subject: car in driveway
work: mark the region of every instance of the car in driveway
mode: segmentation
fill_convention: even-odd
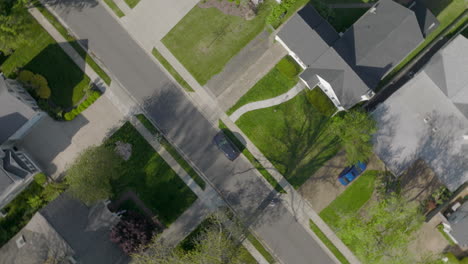
[[[367,167],[367,164],[362,162],[358,162],[358,163],[352,166],[345,168],[340,174],[338,178],[338,180],[342,185],[346,186],[358,177],[363,172],[364,172]]]
[[[236,159],[240,154],[240,152],[233,142],[227,137],[223,131],[219,131],[214,137],[213,139],[213,143],[221,150],[228,159],[232,161]]]

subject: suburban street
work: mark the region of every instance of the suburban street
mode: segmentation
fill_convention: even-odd
[[[280,203],[270,204],[271,198],[276,195],[256,174],[251,164],[244,159],[239,158],[233,162],[228,161],[224,156],[212,143],[212,139],[218,131],[197,109],[182,91],[166,75],[139,46],[116,20],[100,3],[93,0],[80,1],[76,0],[52,0],[50,4],[61,18],[80,39],[87,43],[90,50],[97,55],[115,77],[143,107],[150,117],[166,135],[196,166],[209,180],[244,222],[251,226],[283,263],[299,264],[308,263],[326,264],[335,262],[305,230],[303,226],[296,221],[295,217]],[[148,25],[148,27],[157,27],[157,25]]]

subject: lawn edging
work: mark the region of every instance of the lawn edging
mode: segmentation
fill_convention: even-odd
[[[283,188],[261,163],[257,160],[254,156],[234,134],[224,123],[222,120],[219,120],[219,128],[224,132],[226,136],[232,140],[235,145],[239,148],[244,155],[258,171],[265,179],[277,192],[282,193],[287,193]]]
[[[153,55],[161,64],[171,75],[187,92],[194,92],[194,90],[185,80],[175,69],[164,57],[156,48],[153,48],[152,53]]]
[[[101,78],[107,85],[111,85],[111,79],[109,75],[100,67],[86,50],[77,42],[76,38],[72,36],[67,28],[63,26],[63,25],[55,15],[51,13],[48,9],[41,4],[37,2],[36,7],[39,11],[49,22],[69,43],[86,62]]]
[[[322,242],[332,253],[342,264],[351,264],[339,250],[327,237],[312,220],[309,219],[310,228]]]
[[[135,116],[141,124],[152,134],[157,137],[159,137],[159,142],[166,150],[177,162],[187,173],[200,187],[203,191],[206,186],[206,182],[199,175],[195,170],[183,157],[177,150],[159,131],[144,114],[139,114]]]

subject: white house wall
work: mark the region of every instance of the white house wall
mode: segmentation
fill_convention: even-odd
[[[284,43],[278,35],[276,35],[275,38],[275,40],[279,42],[287,51],[290,56],[293,57],[296,62],[304,69],[308,68],[307,67],[297,55]]]

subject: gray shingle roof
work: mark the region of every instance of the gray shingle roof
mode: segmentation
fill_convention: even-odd
[[[291,18],[278,34],[282,41],[295,53],[299,56],[301,60],[313,70],[303,74],[304,78],[313,71],[331,70],[343,71],[343,86],[333,87],[341,104],[347,109],[360,101],[362,95],[375,88],[381,79],[424,40],[424,35],[435,27],[428,29],[433,20],[437,21],[434,16],[429,16],[430,12],[419,3],[417,7],[418,14],[411,10],[391,0],[380,0],[339,38],[334,30],[331,34],[331,25],[321,17],[314,8],[308,5],[296,15]],[[330,84],[336,80],[328,80],[324,77]]]
[[[449,216],[448,220],[449,220],[452,231],[450,232],[452,235],[457,241],[461,246],[466,247],[468,246],[468,202],[465,202],[461,207],[456,210],[453,214]]]
[[[20,128],[24,124],[31,118],[33,117],[35,113],[30,107],[26,105],[8,92],[6,84],[2,74],[0,74],[0,140],[0,145],[3,143]]]
[[[468,120],[468,76],[466,67],[468,64],[468,40],[462,35],[458,35],[450,44],[434,55],[425,67],[424,70],[431,79],[452,102]]]
[[[45,207],[40,212],[50,224],[63,238],[70,246],[76,254],[76,258],[84,263],[115,264],[128,263],[128,257],[120,250],[116,244],[112,243],[109,239],[109,229],[104,229],[93,231],[87,231],[86,228],[88,224],[88,217],[90,210],[86,205],[72,198],[65,193],[60,196]]]
[[[462,137],[468,134],[468,119],[454,100],[458,100],[459,96],[451,97],[450,94],[461,95],[467,94],[468,89],[466,73],[466,68],[459,65],[467,65],[468,51],[468,40],[460,35],[436,54],[420,73],[415,75],[412,80],[403,86],[376,109],[373,114],[378,123],[379,129],[375,136],[375,142],[374,149],[377,154],[395,174],[399,175],[418,159],[423,159],[431,167],[442,182],[453,191],[468,180],[468,141]],[[449,81],[455,74],[459,75],[455,80]],[[442,64],[445,71],[440,72]],[[465,64],[460,64],[463,60]]]
[[[278,34],[281,39],[293,52],[297,54],[306,65],[310,65],[321,55],[339,38],[338,34],[329,23],[318,14],[314,7],[310,5],[307,5],[291,18],[281,29]]]

